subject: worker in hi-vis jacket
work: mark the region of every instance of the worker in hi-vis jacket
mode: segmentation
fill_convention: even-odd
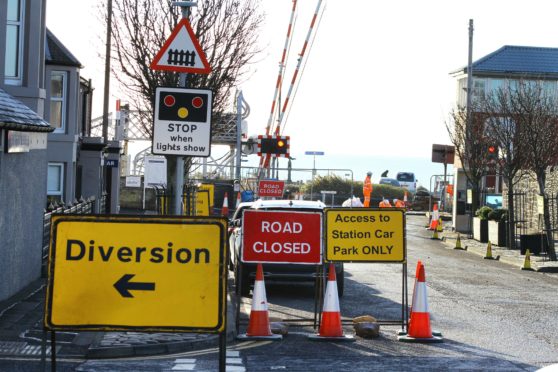
[[[363,206],[366,207],[370,207],[370,197],[373,190],[373,188],[371,180],[372,172],[369,171],[364,181],[363,188],[364,201]]]

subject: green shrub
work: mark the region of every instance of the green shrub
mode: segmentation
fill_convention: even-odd
[[[488,219],[488,215],[492,210],[493,209],[487,206],[483,206],[476,211],[475,216],[479,217],[482,220],[486,220]]]
[[[499,222],[503,221],[507,221],[508,212],[507,209],[496,209],[491,211],[490,211],[487,216],[488,221],[489,220],[493,220]]]

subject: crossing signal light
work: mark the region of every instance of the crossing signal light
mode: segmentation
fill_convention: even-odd
[[[498,159],[498,150],[497,146],[493,145],[489,145],[487,148],[487,158],[488,162],[493,163],[495,163]]]
[[[289,153],[289,136],[271,136],[267,137],[265,136],[261,136],[260,141],[260,154],[270,154],[278,156],[282,156],[286,157]]]

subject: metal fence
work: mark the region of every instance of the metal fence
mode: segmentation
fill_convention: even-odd
[[[42,274],[45,278],[47,267],[50,241],[51,223],[52,214],[90,214],[94,213],[95,198],[92,198],[85,200],[83,198],[79,201],[76,200],[72,205],[55,205],[51,204],[44,214],[43,221],[43,233],[42,256]]]

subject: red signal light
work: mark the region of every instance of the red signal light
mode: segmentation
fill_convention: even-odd
[[[488,152],[492,154],[494,154],[496,151],[496,147],[494,146],[489,146],[488,148]]]

